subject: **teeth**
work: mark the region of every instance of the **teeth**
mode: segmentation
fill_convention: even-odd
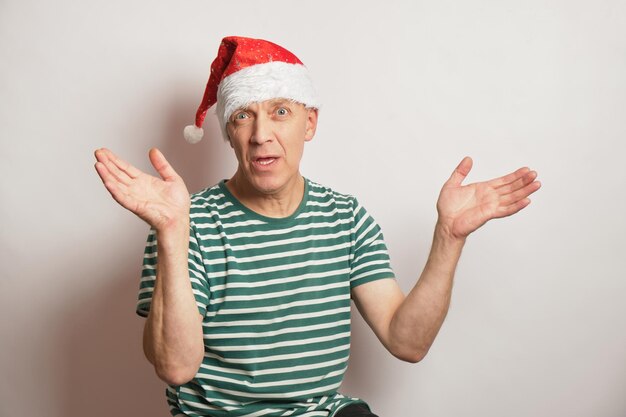
[[[259,158],[258,163],[262,165],[267,165],[271,163],[276,159],[274,158],[270,158],[268,159],[260,159]]]

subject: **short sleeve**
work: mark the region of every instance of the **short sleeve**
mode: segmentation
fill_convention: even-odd
[[[395,278],[381,228],[358,201],[354,199],[353,209],[354,215],[352,233],[352,254],[350,268],[350,284],[351,288],[376,280],[388,278]]]
[[[209,303],[210,295],[208,280],[201,254],[195,229],[191,223],[190,225],[189,247],[188,254],[188,263],[189,275],[194,295],[199,312],[202,316],[206,315],[207,307]],[[156,278],[157,262],[157,239],[155,230],[151,229],[148,236],[144,252],[143,262],[136,311],[137,314],[143,317],[147,317],[149,312]]]

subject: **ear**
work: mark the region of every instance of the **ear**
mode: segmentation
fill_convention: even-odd
[[[305,141],[309,141],[312,140],[315,134],[317,125],[318,117],[318,109],[314,108],[307,108],[307,117],[305,135]]]

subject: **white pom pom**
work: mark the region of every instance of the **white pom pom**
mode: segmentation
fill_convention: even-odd
[[[188,143],[193,144],[198,143],[202,138],[204,133],[202,128],[198,128],[197,126],[193,125],[189,125],[184,128],[184,135],[185,139]]]

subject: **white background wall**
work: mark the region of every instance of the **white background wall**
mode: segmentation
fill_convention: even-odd
[[[434,204],[440,187],[463,155],[473,155],[476,164],[469,180],[486,180],[527,164],[538,171],[544,185],[529,208],[513,218],[490,223],[469,240],[458,270],[452,308],[432,351],[419,365],[404,364],[389,356],[359,319],[355,323],[352,363],[342,391],[364,397],[382,417],[401,416],[577,416],[614,417],[626,415],[626,266],[625,255],[626,171],[624,161],[626,130],[626,3],[620,0],[570,1],[414,1],[218,2],[1,0],[0,5],[0,216],[2,220],[0,248],[0,416],[168,416],[161,384],[140,351],[142,321],[133,311],[147,226],[112,201],[93,169],[93,150],[106,145],[143,169],[149,169],[147,150],[160,146],[194,192],[232,174],[235,165],[229,148],[220,139],[215,118],[208,117],[208,139],[195,146],[185,144],[180,130],[192,120],[221,37],[234,34],[270,39],[294,51],[310,69],[324,101],[317,138],[307,146],[302,173],[313,179],[359,197],[383,227],[401,287],[410,289],[425,262],[435,218]]]

